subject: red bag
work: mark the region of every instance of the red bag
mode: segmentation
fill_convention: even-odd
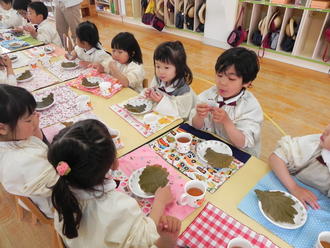
[[[234,30],[230,33],[227,39],[227,43],[232,46],[234,47],[239,46],[242,42],[246,40],[248,32],[244,30],[242,26],[238,26],[238,24],[244,12],[244,7],[242,6],[240,10],[240,12],[235,24]]]
[[[330,44],[330,27],[328,27],[327,29],[326,27],[325,34],[324,32],[326,43],[327,43],[323,54],[322,59],[324,62],[328,62],[329,61],[329,57],[327,57],[329,42]]]
[[[154,16],[152,20],[152,24],[151,22],[152,27],[153,27],[159,31],[162,31],[165,25],[164,21],[159,18],[156,16]]]
[[[142,17],[142,22],[147,25],[151,25],[154,17],[156,16],[152,13],[144,13]]]

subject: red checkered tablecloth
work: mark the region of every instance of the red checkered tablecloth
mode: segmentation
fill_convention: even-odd
[[[248,227],[242,224],[232,217],[210,203],[208,203],[196,218],[180,236],[177,243],[179,247],[200,248],[204,247],[207,248],[213,247],[222,248],[220,247],[226,248],[230,240],[236,237],[241,237],[250,241],[254,247],[267,248],[279,248],[277,246],[264,236],[255,232]]]

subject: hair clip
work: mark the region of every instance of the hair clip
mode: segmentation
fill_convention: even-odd
[[[57,173],[61,176],[65,176],[69,174],[71,170],[71,169],[68,164],[67,162],[61,161],[60,161],[56,167],[56,169]]]

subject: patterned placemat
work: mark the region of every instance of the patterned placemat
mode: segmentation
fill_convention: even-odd
[[[277,178],[273,172],[270,172],[263,177],[251,191],[243,198],[238,207],[240,210],[255,220],[276,235],[294,247],[301,248],[313,248],[319,233],[323,231],[329,231],[330,227],[330,199],[316,190],[304,184],[297,180],[296,181],[299,185],[312,191],[318,197],[318,202],[321,207],[319,210],[314,210],[309,207],[307,210],[308,217],[306,223],[301,227],[297,229],[286,229],[276,226],[267,220],[262,214],[259,209],[256,195],[254,191],[255,189],[266,190],[278,190],[287,191],[285,188]]]
[[[194,135],[191,145],[191,151],[185,154],[181,154],[177,152],[176,148],[175,135],[178,133],[185,132],[185,130],[179,127],[172,130],[165,134],[159,138],[149,143],[150,147],[162,157],[169,163],[191,179],[197,179],[206,182],[210,193],[214,193],[226,180],[244,165],[244,163],[235,158],[231,164],[228,168],[219,169],[215,169],[211,167],[206,167],[203,163],[198,160],[196,153],[197,144],[205,140]]]
[[[26,53],[32,56],[40,56],[40,54],[45,54],[45,50],[43,49],[47,46],[43,45],[44,46],[33,47],[29,49],[23,51]],[[64,49],[57,46],[53,44],[48,44],[47,47],[51,47],[55,50],[53,52],[49,53],[47,53],[47,56],[51,57],[55,57],[64,55],[65,54],[65,50]]]
[[[57,86],[43,89],[33,94],[37,101],[41,101],[43,97],[45,97],[52,93],[54,94],[55,104],[49,108],[44,110],[39,113],[41,113],[40,120],[40,129],[54,124],[60,122],[64,122],[68,119],[83,113],[91,110],[91,107],[86,105],[82,107],[77,101],[77,94],[72,91],[69,86],[63,85],[59,85],[61,86]]]
[[[146,167],[147,165],[151,165],[155,164],[160,165],[164,168],[169,172],[168,180],[171,187],[172,193],[176,200],[165,208],[165,214],[168,215],[174,216],[182,220],[194,211],[194,208],[188,206],[184,206],[178,205],[176,201],[178,200],[183,192],[183,187],[186,181],[182,178],[175,169],[155,153],[147,144],[143,146],[128,154],[127,154],[119,159],[119,169],[125,173],[129,177],[135,170]],[[142,199],[134,195],[132,195],[139,203],[141,199],[143,203],[148,202],[152,203],[154,199]],[[143,209],[146,214],[148,209]],[[129,188],[126,189],[129,191]]]
[[[13,43],[21,42],[23,41],[19,39],[15,37],[15,38],[8,40],[4,40],[0,42],[0,45],[5,48],[11,51],[13,51],[20,50],[29,46],[30,44],[26,42],[25,42],[21,45],[18,47],[14,47],[10,45]]]
[[[19,83],[21,82],[16,83],[19,84],[17,85],[24,88],[28,90],[28,91],[32,91],[51,85],[55,83],[55,82],[59,80],[51,74],[41,69],[37,68],[36,69],[30,70],[33,76],[33,77],[30,81]]]
[[[30,35],[21,35],[23,36],[18,36],[17,39],[24,41],[30,45],[31,46],[36,46],[44,44],[45,43],[34,38]]]
[[[61,80],[64,81],[72,79],[77,77],[82,74],[91,72],[92,70],[92,68],[83,68],[79,67],[71,70],[65,69],[61,66],[61,64],[63,61],[62,59],[61,61],[57,61],[53,63],[52,62],[49,66],[45,66],[49,71]],[[75,60],[76,63],[79,63],[79,60]]]
[[[121,90],[122,88],[121,84],[118,83],[118,80],[112,77],[108,74],[102,73],[103,74],[98,73],[95,69],[89,73],[78,76],[78,78],[71,81],[66,84],[70,86],[84,91],[85,91],[89,92],[93,94],[107,98],[111,97]],[[81,84],[83,78],[90,78],[92,77],[96,77],[100,79],[100,82],[104,81],[107,82],[111,83],[108,94],[102,94],[102,92],[99,87],[93,88],[87,88]]]
[[[127,194],[133,198],[137,201],[142,211],[145,215],[149,215],[150,214],[153,201],[150,199],[145,199],[137,197],[130,191],[128,184],[129,177],[122,171],[120,170],[114,170],[116,171],[112,171],[112,178],[115,180],[120,181],[120,183],[117,189],[119,191]]]
[[[165,116],[160,114],[156,112],[151,112],[156,115],[157,115],[158,122],[153,125],[145,124],[144,119],[143,121],[144,115],[135,115],[131,113],[124,108],[124,106],[130,99],[127,101],[123,102],[119,104],[115,104],[110,106],[111,109],[126,121],[145,137],[147,137],[155,133],[174,122],[175,121],[180,118],[169,116]]]
[[[104,124],[108,127],[110,133],[113,133],[110,131],[115,130],[106,125],[106,123],[104,122],[94,114],[89,111],[68,119],[63,123],[64,122],[59,122],[53,125],[46,127],[42,129],[47,139],[50,143],[52,142],[53,138],[57,133],[68,125],[72,124],[78,121],[89,119],[93,119],[101,121]],[[120,138],[120,137],[114,141],[115,144],[117,149],[121,149],[124,145],[124,144]]]
[[[13,55],[17,56],[17,60],[14,62],[12,62],[12,66],[14,69],[26,66],[30,64],[31,58],[30,56],[26,54],[22,51],[18,51],[18,52],[11,53],[11,55]]]
[[[254,248],[258,247],[261,248],[279,248],[275,244],[264,236],[255,232],[232,217],[210,203],[208,203],[200,213],[188,227],[179,237],[177,243],[180,247],[199,248],[209,248],[213,247],[220,248],[226,248],[230,240],[239,237],[246,239],[252,244]]]

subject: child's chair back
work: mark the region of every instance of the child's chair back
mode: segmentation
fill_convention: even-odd
[[[20,200],[30,211],[32,216],[32,224],[36,224],[38,220],[41,224],[48,224],[52,226],[54,247],[57,248],[65,248],[61,238],[58,234],[54,228],[53,223],[53,219],[51,219],[45,216],[43,212],[38,208],[30,198],[22,196],[15,195],[16,208],[17,212],[18,215],[20,219],[23,219],[24,211],[24,209],[19,203]]]

